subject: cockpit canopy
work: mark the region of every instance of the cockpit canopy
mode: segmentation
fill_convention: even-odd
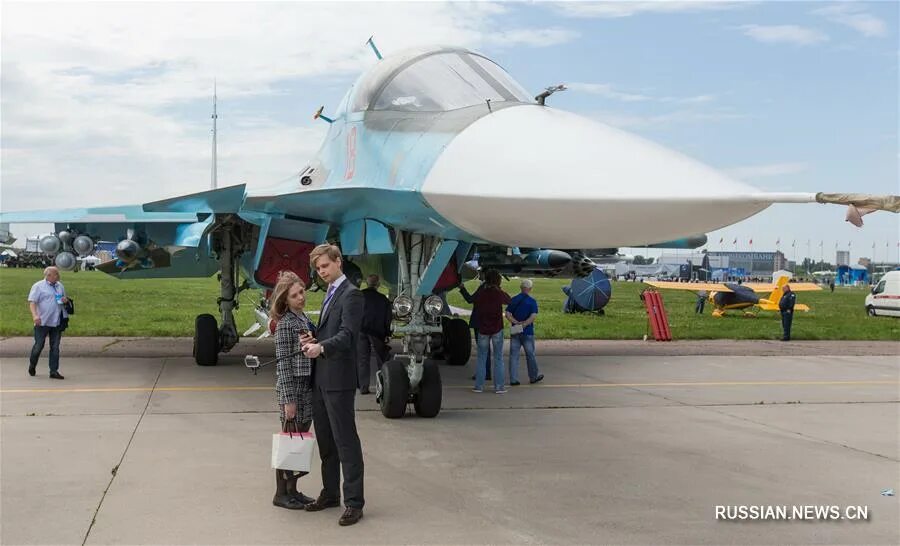
[[[353,111],[446,112],[476,105],[483,105],[489,100],[493,103],[509,101],[527,103],[533,102],[531,95],[500,67],[485,57],[467,50],[446,48],[437,50],[410,52],[382,61],[359,82],[353,105]]]

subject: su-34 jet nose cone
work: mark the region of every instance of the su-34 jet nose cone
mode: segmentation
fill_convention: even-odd
[[[447,146],[425,179],[422,194],[438,213],[479,238],[500,244],[549,248],[594,248],[649,244],[706,232],[734,223],[766,208],[770,203],[753,198],[759,192],[687,157],[630,134],[570,113],[533,105],[506,108],[483,117],[465,129]]]

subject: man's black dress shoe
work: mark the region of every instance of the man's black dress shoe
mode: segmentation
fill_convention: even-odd
[[[342,515],[339,520],[339,526],[347,526],[355,524],[361,519],[363,518],[363,512],[361,508],[354,508],[348,506]]]
[[[544,379],[544,375],[543,374],[539,374],[534,380],[530,380],[530,383],[533,384],[537,383],[543,380]]]
[[[63,380],[64,378],[64,376],[63,376],[57,372],[51,372],[49,376],[50,378],[54,379]]]
[[[361,395],[366,395],[370,394],[370,390],[368,387],[364,387],[359,389],[359,391]]]
[[[511,384],[509,385],[514,386],[519,386],[521,383],[518,381],[513,381],[509,383]]]
[[[28,374],[31,376],[35,376],[36,374],[36,368],[34,365],[30,365],[28,368]]]
[[[306,505],[305,509],[312,512],[316,511],[320,511],[328,508],[340,506],[340,499],[327,499],[320,495],[316,500]]]

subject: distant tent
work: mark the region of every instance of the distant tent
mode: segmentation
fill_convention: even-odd
[[[781,277],[787,277],[789,281],[793,278],[793,274],[786,270],[778,270],[773,272],[772,277],[773,283],[777,283]]]
[[[867,284],[869,279],[867,267],[857,264],[848,266],[844,265],[838,266],[836,273],[835,282],[836,285],[850,286],[862,284]]]

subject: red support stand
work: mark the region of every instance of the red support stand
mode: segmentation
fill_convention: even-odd
[[[643,293],[645,306],[648,316],[649,322],[655,341],[672,341],[671,331],[669,326],[666,311],[660,293],[655,291],[648,290]]]

